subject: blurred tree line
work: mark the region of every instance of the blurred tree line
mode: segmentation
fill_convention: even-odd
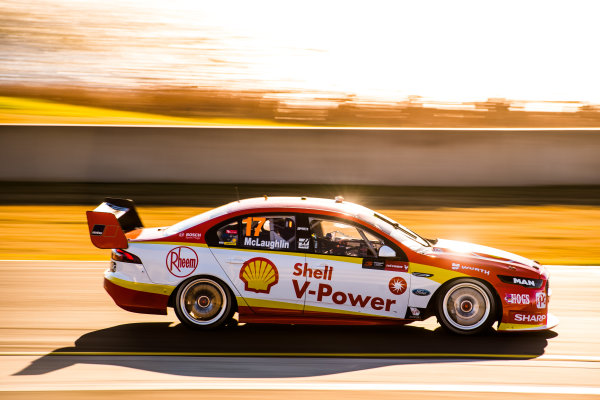
[[[564,127],[600,127],[600,106],[571,101],[559,102],[534,102],[537,107],[530,107],[533,102],[509,100],[498,98],[480,102],[448,103],[429,101],[418,96],[413,96],[394,102],[360,98],[356,95],[311,93],[251,91],[229,91],[210,88],[184,87],[163,87],[132,89],[96,88],[70,86],[40,87],[29,85],[0,86],[0,95],[43,99],[64,103],[184,117],[207,118],[253,118],[320,126],[405,127],[450,127],[481,128],[508,127],[541,128]]]

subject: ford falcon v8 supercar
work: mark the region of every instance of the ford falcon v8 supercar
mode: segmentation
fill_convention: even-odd
[[[496,322],[498,331],[543,330],[553,328],[559,321],[547,311],[550,295],[548,272],[539,263],[510,253],[479,245],[443,239],[425,239],[398,223],[372,210],[337,198],[333,200],[299,197],[266,197],[232,202],[165,228],[144,228],[132,200],[108,198],[93,211],[86,212],[92,244],[100,248],[113,250],[110,268],[105,272],[104,287],[117,304],[125,310],[142,313],[167,314],[167,307],[173,307],[179,320],[188,327],[208,329],[238,322],[233,315],[237,313],[239,322],[259,323],[362,325],[389,324],[405,324],[435,315],[444,328],[457,334],[475,334],[490,330]]]

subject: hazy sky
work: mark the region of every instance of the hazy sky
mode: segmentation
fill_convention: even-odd
[[[0,26],[0,82],[43,80],[108,85],[146,85],[164,82],[187,85],[350,93],[382,99],[398,99],[412,94],[443,101],[473,101],[496,97],[529,100],[576,100],[600,103],[600,22],[600,1],[360,1],[196,1],[104,0],[100,2],[77,0],[41,0],[28,4],[14,0],[0,1],[4,27]]]

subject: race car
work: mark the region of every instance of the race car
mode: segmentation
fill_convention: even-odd
[[[559,322],[547,309],[551,294],[548,271],[539,263],[514,254],[484,246],[451,240],[425,238],[380,213],[339,198],[264,197],[236,201],[190,218],[169,227],[144,228],[132,200],[108,198],[87,216],[91,241],[98,248],[111,250],[111,263],[104,276],[104,287],[119,307],[132,312],[166,315],[168,307],[172,307],[181,322],[190,328],[209,329],[240,323],[266,323],[336,325],[360,325],[405,324],[435,316],[443,328],[454,333],[468,335],[490,331],[497,321],[497,331],[536,331],[550,329]]]

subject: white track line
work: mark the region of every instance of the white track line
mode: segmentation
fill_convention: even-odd
[[[45,356],[66,358],[71,357],[124,357],[141,358],[150,357],[154,358],[169,357],[179,357],[184,356],[188,358],[193,357],[199,358],[214,357],[210,354],[176,353],[163,354],[159,353],[154,354],[150,352],[142,354],[127,353],[101,352],[97,352],[93,354],[88,353],[66,352],[57,353],[38,351],[0,351],[0,357],[41,357]],[[507,355],[500,355],[495,359],[493,354],[482,354],[481,361],[507,361],[524,362],[547,361],[570,362],[589,362],[600,363],[600,356],[562,355],[543,354],[537,357],[533,355],[527,359],[503,357]],[[455,360],[473,360],[478,357],[468,356],[463,357],[455,354],[445,357],[442,353],[429,357],[420,357],[412,355],[406,356],[395,356],[391,355],[387,358],[385,353],[372,358],[382,359],[389,359],[394,360],[398,359],[407,360],[409,359],[446,360],[450,359]],[[262,357],[255,353],[244,355],[241,353],[220,354],[219,357],[234,357],[253,358]],[[355,358],[362,359],[371,357],[362,357],[358,354],[354,355],[350,354],[344,354],[343,358],[351,359]],[[302,357],[308,359],[317,357],[313,354]],[[264,358],[272,357],[273,353],[265,353]],[[292,356],[287,355],[283,355],[276,358],[287,358]]]
[[[367,383],[334,383],[298,382],[291,383],[279,382],[261,382],[251,381],[233,382],[222,382],[138,382],[103,384],[77,383],[63,384],[25,384],[5,385],[0,388],[0,392],[61,391],[112,391],[165,390],[277,390],[300,391],[409,391],[434,392],[473,392],[547,394],[600,395],[600,387],[564,386],[516,385],[481,385],[421,384]]]

